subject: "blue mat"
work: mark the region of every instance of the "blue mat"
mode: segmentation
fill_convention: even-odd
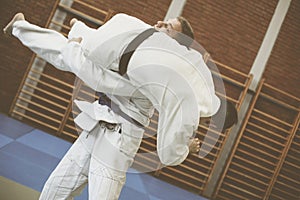
[[[27,134],[17,139],[17,141],[23,144],[31,147],[35,149],[36,151],[40,151],[53,156],[60,159],[63,157],[72,144],[59,138],[35,129]]]
[[[1,148],[6,145],[13,141],[14,140],[4,135],[1,135],[0,133],[0,148]]]
[[[36,129],[4,115],[0,113],[0,175],[21,184],[38,191],[41,191],[44,184],[50,174],[70,147],[72,144],[59,138]],[[127,175],[126,183],[121,193],[120,200],[134,200],[138,199],[145,200],[181,200],[185,199],[192,200],[204,200],[206,199],[197,195],[162,181],[152,176],[146,174],[140,173],[134,169],[130,169]],[[88,200],[88,189],[86,187],[81,195],[75,198],[75,200]]]

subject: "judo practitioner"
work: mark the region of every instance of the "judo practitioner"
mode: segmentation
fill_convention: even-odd
[[[181,35],[180,32],[193,32],[188,23],[181,17],[164,22],[160,21],[153,27],[134,17],[123,14],[117,14],[98,29],[91,29],[81,22],[75,19],[71,21],[72,28],[67,39],[61,34],[55,31],[39,27],[28,22],[22,13],[18,13],[4,29],[5,33],[13,35],[34,52],[60,70],[72,72],[94,90],[101,93],[100,101],[91,102],[75,101],[81,112],[73,121],[83,130],[78,138],[50,176],[45,185],[39,199],[72,199],[81,192],[85,185],[89,182],[89,199],[118,199],[122,188],[125,182],[126,172],[131,165],[140,145],[144,132],[143,128],[148,126],[154,109],[158,110],[159,114],[157,137],[157,153],[163,165],[178,165],[184,161],[190,152],[199,152],[199,140],[192,138],[193,132],[197,129],[200,117],[206,119],[212,116],[221,116],[218,126],[226,129],[236,122],[236,112],[234,108],[220,111],[223,104],[216,95],[211,74],[199,53],[188,47],[191,42],[192,34]]]

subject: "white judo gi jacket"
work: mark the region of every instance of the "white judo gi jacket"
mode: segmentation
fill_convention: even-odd
[[[119,107],[126,114],[145,126],[149,125],[149,119],[152,115],[154,107],[159,113],[157,136],[157,152],[161,162],[165,165],[177,165],[184,161],[189,152],[189,141],[198,126],[200,117],[207,117],[216,113],[220,105],[219,99],[215,94],[215,90],[211,74],[203,60],[201,54],[196,51],[180,45],[166,34],[161,32],[156,32],[142,43],[136,50],[129,63],[127,72],[128,78],[121,76],[113,71],[118,71],[119,60],[125,48],[137,35],[151,26],[136,18],[123,14],[117,14],[97,30],[84,29],[80,30],[80,23],[76,23],[69,34],[69,38],[79,36],[83,37],[82,43],[71,42],[67,43],[63,40],[61,44],[49,44],[49,48],[57,48],[57,60],[46,53],[37,52],[45,59],[61,70],[70,71],[75,74],[94,90],[106,93]],[[102,116],[101,111],[96,103],[76,102],[82,113],[74,120],[77,124],[87,130],[92,130]],[[113,113],[111,117],[105,116],[106,120],[110,122],[116,122]],[[15,27],[20,22],[15,22]]]

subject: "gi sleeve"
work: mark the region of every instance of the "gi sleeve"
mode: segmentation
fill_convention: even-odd
[[[139,90],[146,96],[147,96],[159,113],[157,136],[157,152],[161,162],[165,165],[178,165],[184,161],[189,153],[189,141],[197,127],[199,122],[199,114],[195,97],[193,92],[186,80],[179,74],[171,69],[160,66],[150,65],[145,65],[129,72],[130,80],[139,85]]]
[[[79,43],[75,42],[70,42],[63,48],[61,53],[64,64],[66,66],[78,77],[90,87],[96,91],[103,92],[107,94],[117,95],[122,96],[129,96],[136,90],[134,86],[130,83],[130,81],[124,78],[119,74],[108,69],[102,66],[96,61],[94,61],[85,56],[84,51]]]
[[[195,115],[198,112],[195,110],[190,110],[192,102],[185,98],[179,99],[172,97],[170,98],[166,97],[161,103],[163,108],[159,115],[158,127],[157,142],[157,152],[159,157],[161,161],[164,165],[178,165],[185,160],[189,153],[189,141],[198,125],[198,121]]]

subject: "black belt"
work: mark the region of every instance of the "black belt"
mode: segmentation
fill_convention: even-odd
[[[146,30],[141,33],[130,42],[124,51],[120,59],[119,66],[119,74],[123,76],[126,75],[129,61],[135,51],[140,44],[146,39],[152,35],[152,34],[157,31],[153,28],[151,28]],[[104,93],[100,92],[98,92],[99,100],[99,104],[106,105],[112,109],[113,111],[121,116],[125,119],[136,124],[138,126],[143,127],[143,125],[120,110],[118,106],[111,101],[109,97],[107,97]]]
[[[106,94],[99,92],[98,91],[99,101],[98,99],[99,104],[108,106],[111,110],[115,113],[119,115],[128,121],[133,123],[139,127],[144,127],[144,125],[143,125],[134,119],[129,116],[120,109],[119,106],[112,101],[111,100],[110,98],[106,96]]]
[[[128,65],[129,62],[131,57],[137,48],[143,41],[149,37],[155,32],[158,32],[153,28],[151,28],[146,30],[141,33],[130,42],[124,51],[120,59],[119,64],[119,74],[123,76],[124,75],[126,74]]]

